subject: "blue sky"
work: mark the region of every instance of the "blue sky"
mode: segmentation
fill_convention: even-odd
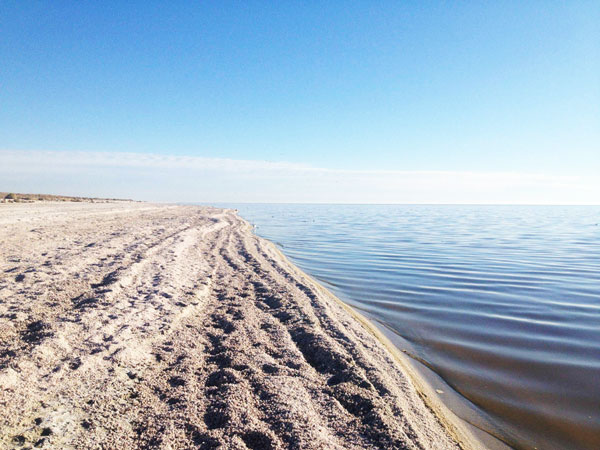
[[[6,162],[0,169],[0,190],[58,192],[91,195],[109,195],[168,201],[330,201],[334,202],[597,203],[600,189],[600,2],[277,2],[144,2],[3,2],[0,11],[0,152]]]

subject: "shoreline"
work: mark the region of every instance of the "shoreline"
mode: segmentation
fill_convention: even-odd
[[[405,355],[399,347],[393,343],[392,332],[385,329],[382,325],[371,319],[335,295],[324,286],[290,261],[291,265],[310,279],[318,289],[333,300],[337,302],[377,340],[393,357],[396,362],[411,380],[426,406],[431,410],[460,446],[465,449],[479,449],[508,450],[513,449],[509,445],[483,430],[467,422],[450,409],[439,397],[434,386],[415,365],[411,357]],[[282,258],[289,259],[277,245],[268,239],[260,237],[279,252]],[[454,395],[461,397],[462,401],[468,402],[456,391]],[[473,408],[469,408],[475,415],[480,413]],[[482,433],[479,437],[474,434],[478,431]]]
[[[477,406],[470,404],[469,400],[464,397],[447,384],[436,372],[425,366],[400,347],[411,347],[402,338],[375,320],[370,318],[334,294],[322,284],[297,266],[290,260],[290,264],[294,266],[312,281],[323,293],[341,304],[347,312],[351,315],[389,351],[405,373],[409,376],[426,405],[431,409],[456,440],[467,448],[486,448],[492,450],[512,450],[510,444],[479,426],[475,422],[483,423],[488,428],[500,432]],[[437,390],[443,386],[443,394],[450,394],[452,398],[452,408],[447,401],[442,400]],[[283,258],[289,260],[278,245],[268,239],[260,237],[275,248]],[[473,423],[462,416],[469,416]]]
[[[254,234],[251,225],[231,210],[202,207],[119,202],[111,204],[13,204],[0,206],[6,213],[2,217],[0,291],[0,382],[3,386],[0,403],[7,413],[2,420],[0,442],[11,446],[136,448],[168,445],[172,448],[397,448],[485,448],[463,425],[453,420],[401,362],[394,346],[363,317],[290,262],[273,243]]]

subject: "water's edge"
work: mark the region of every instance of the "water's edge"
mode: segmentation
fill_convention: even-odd
[[[509,450],[513,448],[489,431],[494,429],[490,421],[480,409],[476,407],[445,383],[441,377],[421,364],[401,349],[407,345],[398,345],[403,339],[373,319],[336,296],[311,275],[298,267],[283,251],[280,245],[265,238],[257,235],[261,239],[267,241],[280,253],[281,257],[287,260],[300,272],[312,280],[315,285],[326,295],[343,306],[346,311],[383,345],[409,378],[426,405],[435,415],[462,448],[471,449]],[[437,390],[442,390],[446,397],[442,399]],[[501,434],[501,430],[494,430],[497,435]],[[452,398],[451,404],[446,400]],[[254,233],[255,227],[250,224]]]
[[[255,233],[278,246],[292,263],[357,312],[391,342],[420,378],[427,378],[435,396],[475,429],[482,429],[516,449],[553,448],[593,449],[600,438],[600,416],[597,411],[600,338],[598,293],[600,244],[599,208],[535,207],[360,205],[235,205],[228,205],[255,226]]]

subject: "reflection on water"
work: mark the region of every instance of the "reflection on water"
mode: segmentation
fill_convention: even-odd
[[[490,414],[502,431],[502,438],[518,448],[600,449],[600,225],[600,207],[368,205],[227,205],[239,209],[242,216],[257,226],[257,233],[279,244],[287,256],[347,301],[410,342],[419,356],[461,394]]]

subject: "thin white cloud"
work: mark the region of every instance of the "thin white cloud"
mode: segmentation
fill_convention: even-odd
[[[281,162],[274,162],[255,160],[238,160],[222,158],[211,158],[191,156],[175,156],[171,155],[109,152],[59,151],[25,151],[1,150],[0,155],[5,164],[11,165],[22,168],[26,166],[33,167],[40,165],[62,167],[137,167],[141,168],[180,169],[244,171],[253,170],[288,170],[301,169],[306,166]]]
[[[171,155],[99,152],[21,151],[4,150],[0,152],[0,190],[58,193],[132,198],[168,201],[297,202],[382,203],[492,203],[597,204],[600,197],[600,184],[598,180],[575,176],[510,172],[368,170],[346,170],[312,167],[294,163]]]

